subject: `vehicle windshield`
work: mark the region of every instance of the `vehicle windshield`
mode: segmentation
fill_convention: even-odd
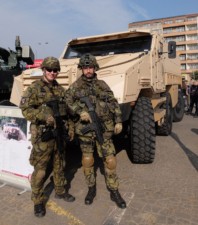
[[[64,59],[78,58],[82,56],[82,55],[86,53],[90,53],[95,56],[101,56],[118,54],[129,53],[134,53],[138,52],[149,51],[151,47],[151,36],[144,36],[140,37],[133,37],[106,41],[96,42],[81,44],[72,45],[68,46],[67,50],[64,56]]]

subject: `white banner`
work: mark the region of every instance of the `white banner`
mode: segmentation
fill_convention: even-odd
[[[21,188],[25,190],[31,190],[30,184],[30,180],[33,169],[29,162],[29,158],[31,151],[32,146],[31,146],[29,130],[29,124],[26,120],[22,115],[21,111],[18,107],[10,106],[0,106],[0,182],[4,183],[0,186],[3,186],[7,184]]]

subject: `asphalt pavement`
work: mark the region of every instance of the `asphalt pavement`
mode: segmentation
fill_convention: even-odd
[[[138,164],[133,164],[128,156],[128,144],[126,139],[116,147],[118,151],[117,155],[118,163],[117,173],[120,179],[120,192],[127,202],[127,209],[119,209],[110,199],[109,193],[106,188],[100,159],[97,162],[97,195],[92,205],[88,206],[84,204],[84,200],[87,190],[82,169],[80,162],[80,154],[79,149],[71,149],[67,156],[70,160],[67,166],[67,176],[69,183],[69,192],[77,198],[75,202],[69,203],[54,198],[53,183],[48,179],[46,183],[45,193],[48,198],[46,209],[47,211],[46,216],[42,218],[35,217],[33,211],[33,205],[30,199],[31,192],[22,193],[23,190],[7,185],[0,187],[0,225],[119,225],[198,225],[198,215],[198,135],[198,119],[191,116],[185,116],[182,122],[173,124],[173,130],[171,135],[166,137],[158,136],[156,143],[156,154],[155,161],[151,164],[142,165]]]

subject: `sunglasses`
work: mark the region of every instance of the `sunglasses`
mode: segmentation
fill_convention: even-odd
[[[59,70],[56,68],[52,69],[50,68],[46,68],[45,67],[46,71],[50,72],[54,71],[52,72],[57,73]]]

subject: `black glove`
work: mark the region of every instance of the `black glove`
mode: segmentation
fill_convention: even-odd
[[[45,132],[44,132],[41,137],[41,141],[43,142],[47,142],[48,141],[56,138],[56,131],[54,130],[49,130]]]

